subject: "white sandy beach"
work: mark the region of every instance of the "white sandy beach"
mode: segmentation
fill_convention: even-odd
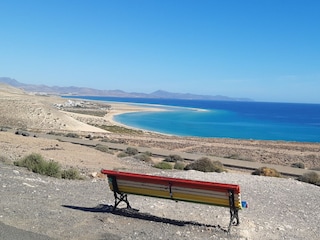
[[[130,104],[115,102],[104,102],[111,105],[111,107],[110,109],[104,118],[109,121],[109,122],[114,124],[123,126],[130,127],[115,121],[114,118],[114,116],[127,113],[140,112],[149,112],[164,111],[166,110],[164,107],[160,106],[159,107],[149,106],[147,104],[141,105],[143,104]]]

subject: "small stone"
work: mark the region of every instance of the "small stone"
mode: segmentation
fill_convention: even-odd
[[[106,179],[106,175],[102,173],[98,172],[96,176],[97,178],[102,179]]]
[[[13,170],[13,173],[17,175],[21,174],[20,173],[19,171],[15,170]]]
[[[31,185],[27,183],[23,183],[23,185],[34,188],[36,186]]]
[[[115,221],[113,219],[109,218],[107,218],[107,222],[111,223],[115,223]]]

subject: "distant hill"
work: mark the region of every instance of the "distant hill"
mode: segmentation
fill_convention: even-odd
[[[66,95],[79,96],[94,96],[117,97],[140,98],[155,98],[178,99],[206,100],[232,101],[253,101],[252,99],[246,98],[234,98],[225,96],[215,95],[217,96],[205,95],[200,95],[188,93],[175,93],[159,90],[149,94],[145,93],[127,92],[120,90],[102,90],[90,88],[70,86],[70,87],[49,86],[43,85],[25,84],[17,81],[17,80],[6,77],[0,77],[0,83],[4,83],[17,88],[23,89],[24,91],[37,93],[42,94]]]

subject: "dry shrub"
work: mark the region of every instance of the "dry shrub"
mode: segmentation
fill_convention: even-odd
[[[80,175],[80,173],[77,169],[73,168],[69,168],[71,169],[64,170],[62,171],[61,176],[63,179],[76,180],[81,180],[85,179]]]
[[[291,167],[305,169],[305,167],[304,163],[300,162],[295,163],[291,164]]]
[[[149,163],[153,163],[153,162],[150,156],[144,153],[142,154],[138,154],[134,156],[135,159],[145,162]]]
[[[176,163],[175,161],[174,168],[174,169],[181,170],[183,170],[185,168],[185,164],[183,162],[179,161],[177,161]]]
[[[314,172],[309,172],[307,173],[306,173],[301,176],[299,176],[298,180],[304,182],[317,185],[320,186],[320,177],[318,173]]]
[[[100,144],[97,144],[95,147],[96,150],[98,150],[102,152],[111,153],[111,151],[110,151],[108,146]]]
[[[173,168],[171,164],[167,162],[161,161],[163,162],[160,162],[154,165],[155,168],[164,169],[164,170],[168,169],[172,169]]]
[[[46,167],[44,175],[46,175],[52,177],[60,178],[61,176],[61,167],[59,163],[54,161],[48,161],[50,162],[46,162]]]
[[[76,133],[68,133],[64,136],[71,138],[80,138],[80,136]]]
[[[218,161],[213,161],[210,159],[206,157],[204,157],[197,160],[192,163],[189,164],[183,169],[188,170],[195,170],[205,172],[221,172],[225,171],[224,167],[222,163]]]
[[[138,149],[132,147],[128,147],[125,152],[126,153],[131,156],[134,155],[138,154],[139,153]]]
[[[238,154],[232,154],[224,157],[227,158],[238,160],[253,162],[255,162],[255,160],[249,157],[244,157]]]
[[[24,167],[31,171],[35,173],[39,173],[40,174],[58,178],[61,177],[61,167],[58,162],[50,161],[48,162],[44,160],[44,158],[39,154],[33,153],[19,160],[14,162],[15,165],[20,167]]]
[[[33,153],[19,160],[14,162],[15,165],[20,167],[24,167],[33,172],[48,176],[57,178],[74,179],[83,179],[80,175],[79,171],[77,169],[71,168],[67,170],[62,171],[59,163],[54,161],[45,161],[43,157],[39,154]]]
[[[117,157],[122,158],[129,156],[128,155],[128,154],[124,152],[120,152],[117,156]]]
[[[153,154],[151,152],[147,151],[142,154],[144,154],[151,157]]]
[[[281,177],[281,174],[276,170],[272,168],[264,167],[257,169],[253,172],[252,171],[252,175],[268,176],[271,177]]]
[[[170,155],[166,157],[164,161],[169,162],[173,162],[182,161],[183,159],[181,156],[177,155]]]

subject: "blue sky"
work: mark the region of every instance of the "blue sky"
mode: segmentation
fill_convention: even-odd
[[[277,0],[253,1],[223,0],[129,0],[125,1],[91,0],[2,0],[0,4],[0,76],[13,78],[24,83],[63,86],[76,86],[110,90],[119,89],[129,92],[141,92],[150,93],[159,89],[173,92],[218,95],[233,97],[248,97],[258,101],[297,102],[320,103],[320,0]]]

